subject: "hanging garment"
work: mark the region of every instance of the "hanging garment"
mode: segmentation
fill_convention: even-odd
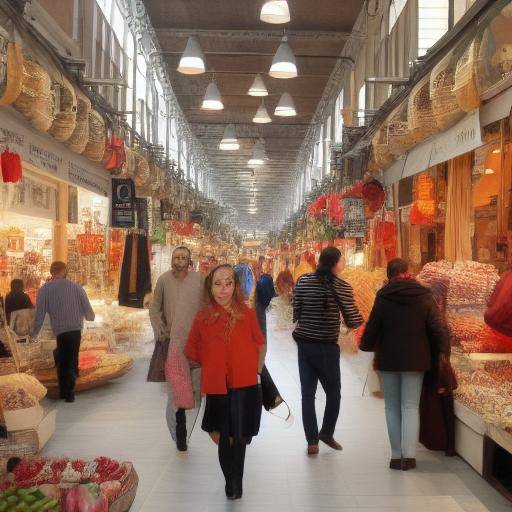
[[[129,233],[126,238],[120,281],[118,298],[119,300],[119,305],[137,308],[143,308],[144,296],[151,291],[151,276],[148,251],[148,240],[146,234]]]
[[[20,155],[16,153],[12,153],[6,150],[1,153],[1,158],[2,176],[5,183],[9,182],[16,183],[22,180],[22,167]]]
[[[506,271],[503,275],[497,285],[489,301],[484,317],[485,323],[495,330],[507,336],[512,336],[512,271]]]

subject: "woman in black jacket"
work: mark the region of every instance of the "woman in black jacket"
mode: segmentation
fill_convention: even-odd
[[[392,454],[389,468],[406,470],[416,468],[416,452],[419,435],[419,405],[424,374],[432,368],[432,362],[442,357],[443,347],[448,346],[446,329],[438,308],[430,290],[419,284],[408,272],[407,262],[398,258],[388,262],[387,273],[389,281],[378,293],[361,341],[361,351],[375,351],[375,363],[380,375],[384,393],[386,418]]]

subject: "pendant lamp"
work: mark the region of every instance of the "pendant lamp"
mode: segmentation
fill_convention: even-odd
[[[205,72],[205,61],[204,56],[197,39],[191,36],[188,40],[185,50],[182,55],[177,71],[181,73],[190,75],[201,74]]]
[[[289,93],[283,93],[276,107],[275,112],[275,116],[286,117],[291,117],[296,116],[296,111],[293,99]]]
[[[252,166],[256,167],[264,165],[266,159],[266,155],[263,144],[260,139],[254,146],[252,158],[248,162],[248,166],[252,167]]]
[[[223,110],[224,107],[220,93],[220,92],[216,84],[212,81],[208,86],[205,94],[201,108],[207,110]]]
[[[290,47],[287,42],[287,38],[284,37],[273,59],[269,74],[271,77],[281,79],[288,79],[297,77],[298,76],[295,57]]]
[[[268,96],[268,91],[262,78],[260,74],[257,74],[248,92],[248,95],[253,96],[261,97],[266,96]]]
[[[267,0],[262,7],[260,15],[260,19],[265,22],[273,24],[282,24],[290,22],[290,15],[289,8],[288,4],[286,0]]]
[[[219,145],[219,149],[225,151],[237,151],[240,147],[238,140],[237,140],[235,128],[233,124],[228,124],[225,129],[223,137]]]
[[[253,119],[253,123],[263,124],[272,122],[270,117],[263,101],[262,102],[255,115]]]

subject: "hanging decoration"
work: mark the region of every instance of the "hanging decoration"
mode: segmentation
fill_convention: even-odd
[[[107,139],[104,156],[104,167],[113,174],[119,174],[125,165],[126,159],[125,145],[123,140],[115,131],[111,137]]]
[[[7,149],[1,153],[1,158],[2,176],[4,183],[10,182],[11,183],[16,183],[22,180],[22,165],[20,156],[16,153],[11,152]]]
[[[409,218],[410,225],[432,225],[434,222],[436,202],[435,201],[435,183],[431,176],[426,172],[420,175],[416,180],[416,199],[413,204]]]

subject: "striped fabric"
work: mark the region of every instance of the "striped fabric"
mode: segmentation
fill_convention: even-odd
[[[349,328],[355,328],[364,323],[354,299],[353,291],[350,285],[342,279],[334,276],[332,282],[332,287],[325,283],[313,272],[300,278],[295,288],[293,304],[294,314],[294,321],[298,322],[294,332],[294,338],[302,340],[316,342],[337,342],[340,328],[340,309],[345,325]],[[335,292],[338,301],[334,296]]]
[[[55,279],[43,285],[39,291],[36,304],[36,316],[34,332],[34,337],[38,335],[42,327],[45,316],[48,312],[53,332],[57,336],[65,332],[76,331],[81,331],[83,328],[83,319],[94,321],[95,315],[84,289],[79,285],[67,279]]]

